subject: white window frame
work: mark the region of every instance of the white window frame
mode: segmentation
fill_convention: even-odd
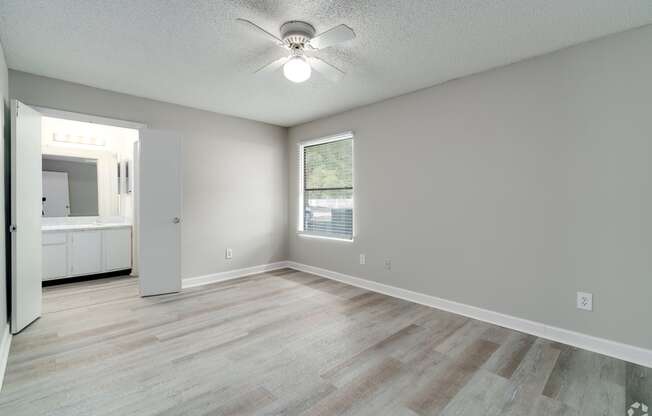
[[[298,218],[297,235],[304,237],[327,240],[347,242],[353,242],[356,236],[356,226],[357,222],[356,218],[355,195],[356,191],[355,168],[355,143],[353,130],[344,132],[324,137],[303,141],[298,143],[299,171],[298,175],[299,179],[298,206]],[[352,234],[351,238],[338,237],[315,234],[304,231],[304,179],[304,148],[310,146],[338,141],[347,139],[352,139],[352,181],[353,185],[352,200],[352,207],[353,211],[352,216]]]

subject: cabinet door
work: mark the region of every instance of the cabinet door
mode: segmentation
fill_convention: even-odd
[[[71,251],[70,255],[71,271],[72,276],[102,273],[102,231],[98,230],[91,231],[76,231],[71,233]]]
[[[66,258],[67,258],[67,248],[65,244],[63,245],[44,245],[42,250],[43,262],[42,270],[43,274],[43,280],[48,280],[66,277],[68,270]]]
[[[42,237],[42,276],[43,280],[47,280],[67,277],[68,271],[68,254],[67,237],[65,232],[45,232]]]
[[[131,256],[132,252],[131,237],[131,228],[118,228],[116,229],[108,229],[103,231],[104,237],[104,249],[105,271],[109,271],[127,269],[131,268]]]

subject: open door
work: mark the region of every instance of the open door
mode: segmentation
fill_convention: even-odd
[[[42,204],[41,113],[18,101],[12,99],[11,108],[12,119],[11,130],[11,293],[11,332],[15,335],[40,316],[42,308],[42,294],[41,290],[42,274],[41,220]]]
[[[180,251],[181,205],[181,149],[179,136],[171,132],[143,129],[140,133],[137,162],[136,189],[136,208],[140,290],[141,296],[149,296],[177,292],[181,290]]]
[[[42,213],[44,217],[68,217],[70,213],[69,180],[67,172],[42,171],[42,183],[43,191],[42,204],[43,206]]]

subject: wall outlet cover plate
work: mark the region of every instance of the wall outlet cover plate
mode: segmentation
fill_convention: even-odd
[[[583,310],[592,311],[593,307],[592,306],[592,301],[593,301],[591,293],[581,292],[577,292],[577,308]]]

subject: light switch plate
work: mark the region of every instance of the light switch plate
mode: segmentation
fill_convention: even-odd
[[[228,259],[232,259],[233,253],[231,248],[227,248],[225,254],[225,258]]]
[[[365,265],[366,263],[366,258],[365,254],[360,254],[359,257],[359,261],[360,265]]]

